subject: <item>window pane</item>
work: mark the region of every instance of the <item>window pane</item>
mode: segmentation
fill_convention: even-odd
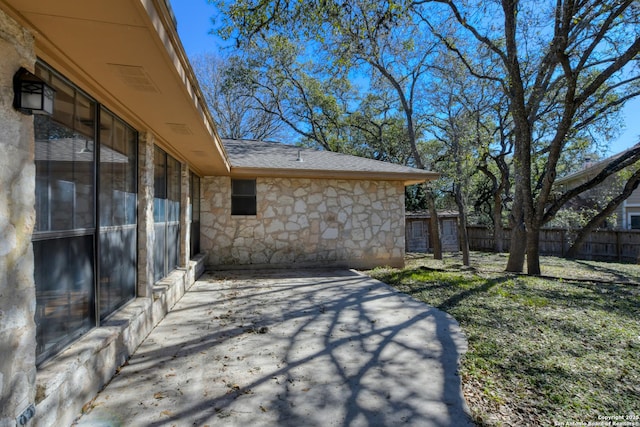
[[[127,149],[129,164],[128,170],[129,174],[127,177],[126,184],[125,188],[128,193],[137,193],[137,165],[138,135],[136,131],[132,128],[128,128],[126,137],[127,141]]]
[[[179,221],[180,209],[180,180],[181,182],[180,163],[170,156],[167,156],[167,198],[169,202],[168,205],[168,221]]]
[[[630,217],[631,229],[640,229],[640,215],[633,215],[631,216]]]
[[[57,231],[90,228],[94,227],[94,167],[95,145],[93,139],[64,126],[47,116],[35,115],[34,121],[36,152],[35,150],[36,176],[36,194],[37,204],[36,231]]]
[[[115,161],[115,153],[113,150],[113,135],[114,117],[108,114],[104,114],[104,110],[102,110],[100,120],[100,193],[99,197],[100,203],[100,226],[108,226],[115,223],[113,201],[111,196],[114,190],[113,165]]]
[[[154,197],[162,199],[166,199],[167,195],[166,178],[167,174],[166,169],[166,153],[160,149],[156,147],[154,155]]]
[[[240,180],[232,179],[232,191],[231,210],[232,215],[256,215],[257,208],[256,205],[256,180]]]
[[[256,200],[255,196],[232,196],[232,215],[256,215]]]
[[[166,200],[161,198],[154,198],[154,219],[156,223],[161,223],[165,221],[166,215]]]
[[[180,237],[180,229],[179,224],[172,224],[167,225],[167,273],[173,270],[179,266],[179,259]]]
[[[95,133],[95,103],[81,93],[76,93],[75,106],[74,129],[77,133],[91,139]]]
[[[154,224],[155,237],[154,256],[154,280],[157,281],[161,279],[165,276],[166,268],[166,223]]]
[[[109,112],[103,109],[100,118],[101,125],[100,180],[100,222],[102,226],[114,226],[136,223],[135,216],[137,196],[135,182],[132,182],[132,177],[136,175],[136,163],[135,140],[131,140],[132,131],[127,131],[127,126]]]
[[[34,259],[34,276],[36,288],[36,358],[39,363],[56,353],[95,325],[95,251],[95,168],[96,148],[95,137],[96,103],[49,69],[37,63],[35,72],[56,89],[53,116],[34,115],[36,182],[36,224],[33,243]],[[56,230],[55,235],[43,234]]]
[[[256,180],[238,180],[234,179],[232,182],[232,191],[233,195],[256,195]]]
[[[192,200],[193,209],[192,210],[192,217],[194,221],[200,221],[200,177],[195,176],[193,181]]]
[[[51,79],[51,83],[55,89],[54,111],[52,117],[53,120],[66,128],[73,129],[75,104],[75,95],[76,91],[68,84],[63,80],[54,75]]]
[[[156,146],[155,151],[155,184],[154,191],[155,195],[154,202],[155,236],[154,259],[155,264],[154,271],[154,277],[156,281],[162,278],[178,266],[179,259],[180,241],[179,237],[180,231],[179,223],[180,215],[180,196],[181,178],[180,163]]]
[[[72,341],[95,325],[93,307],[94,272],[93,259],[93,236],[82,236],[38,241],[33,242],[34,251],[36,292],[37,358],[39,362]]]
[[[126,226],[115,230],[101,231],[99,239],[100,247],[100,317],[104,318],[126,302],[135,297],[136,271],[136,226]]]
[[[136,214],[137,190],[132,177],[136,175],[136,132],[107,110],[102,109],[100,116],[100,140],[101,144],[100,159],[100,220],[101,226],[99,238],[100,250],[99,308],[101,320],[135,296],[136,280]]]

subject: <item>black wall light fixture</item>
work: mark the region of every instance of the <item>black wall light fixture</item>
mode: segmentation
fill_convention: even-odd
[[[24,68],[21,67],[16,73],[13,80],[14,86],[14,108],[24,114],[39,114],[52,115],[55,94],[55,90],[41,79]]]

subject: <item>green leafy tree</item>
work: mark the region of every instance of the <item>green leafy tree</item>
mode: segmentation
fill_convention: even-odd
[[[559,0],[555,2],[504,0],[497,2],[483,2],[460,0],[425,0],[412,3],[413,9],[433,30],[476,78],[497,82],[507,97],[513,126],[514,150],[514,201],[511,213],[512,233],[507,271],[522,272],[526,257],[528,274],[540,274],[539,251],[539,229],[557,213],[558,206],[550,197],[563,152],[571,145],[578,132],[593,128],[627,100],[639,94],[640,75],[632,68],[637,65],[640,50],[639,23],[639,4],[633,0],[611,1],[587,1]],[[438,26],[449,19],[457,25],[446,28]],[[495,59],[482,62],[488,55]]]
[[[413,25],[403,6],[393,1],[362,0],[350,2],[327,1],[319,2],[241,0],[230,4],[221,1],[215,2],[225,17],[222,35],[234,38],[240,47],[248,48],[270,42],[275,37],[285,38],[298,46],[310,47],[335,74],[340,73],[344,76],[354,72],[368,73],[394,90],[399,104],[399,110],[405,118],[406,141],[412,154],[410,164],[424,169],[424,163],[417,149],[417,130],[415,110],[420,99],[419,95],[429,67],[431,54],[437,45],[436,41],[424,38],[427,33]],[[434,226],[430,233],[439,244],[435,203],[428,190],[428,198]],[[433,253],[436,258],[441,258],[441,252],[438,244]]]

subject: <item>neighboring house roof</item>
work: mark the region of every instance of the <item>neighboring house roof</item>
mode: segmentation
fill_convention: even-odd
[[[327,151],[317,150],[279,143],[262,141],[223,139],[222,141],[231,163],[231,175],[235,177],[266,176],[313,178],[370,179],[391,180],[404,181],[406,185],[436,179],[438,174],[430,171],[354,156]]]
[[[596,162],[591,163],[579,171],[576,172],[555,180],[554,185],[562,189],[573,188],[593,178],[599,173],[611,162],[618,158],[632,149],[636,148],[640,143],[628,148],[628,149],[607,158]]]

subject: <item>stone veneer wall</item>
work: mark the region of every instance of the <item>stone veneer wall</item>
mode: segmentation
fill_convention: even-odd
[[[357,268],[368,268],[380,265],[402,266],[405,252],[404,183],[394,181],[370,181],[321,179],[257,178],[257,216],[231,216],[231,181],[229,177],[208,177],[202,180],[201,233],[201,249],[209,254],[207,266],[213,268],[222,266],[245,265],[265,266],[274,265],[295,265],[304,266],[339,265]]]
[[[0,256],[0,426],[15,426],[17,416],[34,401],[36,372],[35,363],[35,289],[33,273],[34,262],[31,241],[35,220],[35,175],[33,139],[33,117],[24,115],[13,109],[13,75],[22,66],[32,71],[35,63],[34,41],[32,36],[0,10]]]
[[[140,137],[138,260],[138,298],[117,311],[98,327],[93,329],[36,369],[36,327],[35,323],[36,297],[34,278],[34,260],[31,240],[35,223],[35,195],[34,124],[33,117],[19,113],[13,107],[13,76],[21,66],[33,72],[36,59],[33,36],[0,9],[0,427],[15,427],[18,423],[18,418],[26,409],[36,408],[27,426],[46,427],[70,425],[80,413],[84,405],[91,400],[142,341],[203,272],[205,256],[201,254],[190,261],[186,255],[182,257],[180,267],[158,282],[153,282],[153,158],[154,136],[149,132],[142,132]],[[182,215],[181,227],[187,231],[187,215]],[[182,240],[188,242],[189,236],[187,232]]]

